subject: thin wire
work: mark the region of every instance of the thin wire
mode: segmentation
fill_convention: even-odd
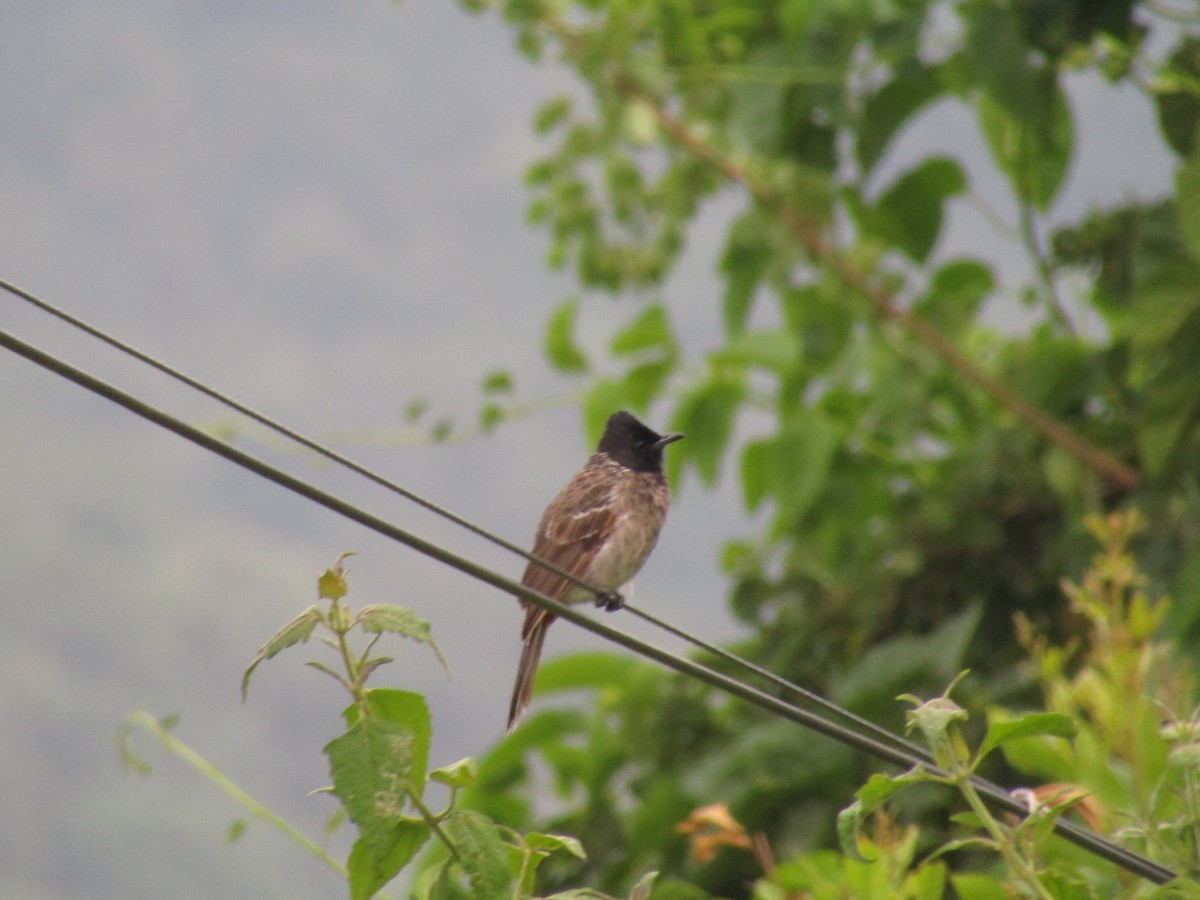
[[[623,609],[668,633],[716,657],[750,671],[782,689],[801,697],[806,701],[857,725],[909,752],[915,754],[930,763],[934,762],[932,754],[926,749],[812,691],[807,689],[748,659],[704,640],[640,609],[625,605]]]
[[[6,333],[0,330],[0,346],[232,462],[307,499],[432,558],[682,674],[693,677],[759,707],[890,762],[909,767],[920,766],[936,777],[946,777],[948,773],[891,744],[873,739],[706,666],[627,635],[485,567],[377,517],[268,464]],[[1171,870],[1129,851],[1070,821],[1056,817],[1053,829],[1061,836],[1103,858],[1155,883],[1164,884],[1175,878]],[[1025,817],[1029,812],[1025,805],[1005,791],[973,779],[976,789],[1002,809]]]
[[[706,641],[646,612],[626,605],[623,609],[698,648],[752,672],[780,688],[797,695],[809,703],[861,727],[878,737],[922,759],[924,765],[936,765],[931,751],[865,718],[814,692],[809,690],[746,658]],[[974,775],[972,781],[978,787],[1003,793],[1006,789],[982,776]]]
[[[110,335],[102,330],[10,283],[0,280],[0,288],[126,354],[323,457],[344,467],[495,544],[543,567],[598,596],[606,592],[551,562],[541,558],[398,484],[268,416],[213,388],[178,369]]]
[[[487,540],[529,561],[538,564],[599,597],[605,592],[578,576],[485,529],[256,410],[63,310],[10,283],[0,280],[0,287],[45,312],[61,320],[310,450],[346,468]],[[757,675],[813,705],[856,725],[883,741],[892,744],[926,765],[934,765],[932,755],[928,750],[745,658],[703,640],[628,603],[623,608],[633,615],[694,646]],[[1003,788],[977,775],[979,785],[1002,793]]]
[[[482,538],[548,570],[599,597],[607,592],[552,562],[544,559],[398,484],[170,365],[90,324],[68,312],[8,282],[0,280],[0,287],[44,312],[74,327],[329,460],[346,468],[442,517]],[[744,658],[699,639],[632,605],[623,608],[651,624],[731,663],[754,673],[822,708],[930,762],[933,758],[928,751],[912,742]]]

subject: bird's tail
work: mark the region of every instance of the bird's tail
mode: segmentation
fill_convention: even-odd
[[[518,721],[530,704],[535,676],[539,664],[546,631],[554,617],[541,610],[533,610],[524,628],[522,653],[519,664],[510,707],[507,730],[511,734]]]

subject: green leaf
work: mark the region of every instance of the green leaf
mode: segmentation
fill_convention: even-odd
[[[611,345],[611,352],[615,355],[626,355],[654,348],[673,350],[675,342],[666,309],[662,304],[653,304],[645,309],[641,314],[615,336]]]
[[[943,92],[943,87],[935,71],[914,60],[907,60],[896,66],[894,77],[866,99],[858,125],[856,149],[859,162],[865,174],[869,175],[881,158],[895,136],[914,114]]]
[[[531,832],[524,835],[523,840],[526,847],[536,852],[549,854],[562,850],[581,860],[586,860],[587,856],[579,840],[573,837],[560,835]]]
[[[424,697],[416,692],[394,689],[376,689],[365,691],[367,707],[371,717],[405,729],[411,737],[409,771],[409,788],[418,798],[423,795],[432,729],[429,711]],[[357,704],[351,704],[342,713],[349,727],[355,726],[361,719],[361,710]]]
[[[372,843],[364,836],[355,841],[347,862],[351,900],[370,900],[411,861],[430,836],[431,829],[419,820],[406,819],[393,825],[383,838]]]
[[[1193,86],[1182,86],[1177,90],[1156,91],[1155,97],[1160,127],[1166,140],[1179,156],[1190,156],[1197,147],[1196,137],[1200,120],[1200,99]],[[1200,39],[1193,36],[1184,38],[1170,58],[1169,70],[1196,78],[1200,75]]]
[[[387,833],[404,818],[404,809],[413,768],[414,736],[410,729],[391,721],[368,718],[359,720],[345,733],[327,744],[324,750],[329,759],[334,793],[340,798],[350,818],[359,828],[364,838],[373,846],[385,842]]]
[[[473,758],[468,757],[449,765],[437,768],[429,773],[429,780],[444,784],[453,788],[461,788],[470,786],[478,780],[478,766]]]
[[[898,776],[891,776],[881,773],[873,774],[863,786],[856,791],[855,801],[840,811],[837,820],[837,831],[840,845],[844,854],[859,862],[872,862],[860,852],[859,836],[863,821],[886,803],[890,797],[905,786],[925,780],[927,776],[917,768]]]
[[[1011,900],[1012,894],[1007,885],[1002,881],[992,876],[979,874],[951,874],[950,880],[957,897],[961,900]]]
[[[726,377],[704,383],[685,397],[677,409],[673,427],[687,435],[687,439],[678,444],[684,452],[677,452],[669,458],[668,467],[674,479],[685,461],[693,463],[702,482],[710,487],[716,483],[726,447],[732,433],[734,420],[745,392],[742,383]]]
[[[535,115],[534,126],[535,132],[543,135],[552,130],[561,123],[570,115],[572,107],[572,99],[567,95],[558,95],[542,104]]]
[[[355,623],[361,625],[364,631],[375,633],[394,633],[429,645],[448,674],[450,673],[449,665],[432,635],[429,623],[411,610],[394,604],[376,604],[363,607],[355,618]]]
[[[1054,89],[1049,100],[1052,112],[1048,122],[1019,118],[986,93],[978,99],[978,110],[982,129],[996,163],[1009,180],[1019,197],[1044,212],[1058,192],[1067,171],[1073,148],[1073,127],[1069,106],[1061,91]]]
[[[514,387],[514,382],[511,374],[503,370],[495,370],[487,375],[482,384],[482,390],[486,393],[502,393],[511,392]]]
[[[771,438],[747,444],[742,456],[741,470],[744,499],[748,509],[753,510],[769,495],[776,501],[780,524],[795,523],[811,508],[825,483],[842,438],[842,430],[820,413],[805,410],[794,412],[792,425]]]
[[[586,372],[589,368],[589,362],[574,340],[574,333],[579,303],[577,299],[569,299],[559,306],[549,320],[544,340],[544,350],[549,360],[556,370],[563,373],[577,373]]]
[[[769,236],[774,223],[765,217],[761,208],[754,206],[733,223],[720,263],[720,270],[727,280],[723,303],[723,316],[727,335],[737,335],[744,329],[757,291],[769,266],[778,259],[769,242]]]
[[[373,716],[356,720],[347,732],[325,746],[333,782],[332,792],[339,797],[349,817],[358,827],[360,836],[352,849],[348,863],[352,898],[367,898],[372,896],[410,861],[429,836],[429,828],[424,822],[404,815],[408,789],[412,789],[418,765],[423,773],[424,757],[428,751],[428,738],[418,741],[412,730],[401,723]],[[370,692],[378,695],[368,702],[374,715],[383,712],[395,714],[398,703],[411,709],[412,703],[392,695],[408,692]]]
[[[935,157],[923,161],[897,178],[872,207],[860,211],[862,223],[867,230],[889,244],[898,248],[916,262],[924,262],[933,248],[941,231],[945,200],[965,190],[966,179],[959,165],[949,158]]]
[[[646,363],[634,366],[627,372],[622,385],[622,391],[631,406],[639,412],[644,413],[652,402],[661,395],[665,382],[675,368],[674,355],[661,361]]]
[[[283,650],[298,643],[307,642],[317,624],[324,621],[323,611],[314,604],[285,625],[270,638],[259,650],[255,659],[245,671],[241,683],[241,693],[243,702],[245,701],[251,676],[256,667],[263,661],[273,657]]]
[[[615,412],[628,406],[630,399],[625,381],[616,379],[600,379],[593,384],[584,399],[584,417],[590,445],[595,446],[603,432],[608,418]]]
[[[1004,719],[1002,711],[994,710],[989,714],[988,729],[977,758],[981,759],[995,749],[1011,741],[1036,736],[1051,736],[1070,738],[1074,736],[1076,729],[1073,720],[1068,716],[1059,713],[1043,712],[1028,714],[1015,719]]]
[[[458,857],[471,883],[473,899],[484,900],[508,896],[511,890],[512,876],[508,860],[508,854],[498,826],[481,813],[464,810],[455,810],[443,822],[443,827],[455,845]]]
[[[920,703],[906,714],[906,719],[910,727],[914,727],[920,730],[931,747],[940,744],[946,736],[951,725],[956,722],[965,722],[969,717],[968,712],[948,697],[937,697]],[[915,700],[915,698],[905,697],[905,699]]]
[[[949,261],[936,271],[928,292],[916,301],[914,310],[945,334],[953,336],[961,331],[972,322],[981,304],[995,288],[995,280],[991,269],[976,260],[961,259]]]
[[[1176,172],[1176,208],[1179,220],[1179,227],[1190,254],[1194,260],[1200,260],[1200,150],[1196,150]]]
[[[765,329],[740,333],[730,340],[724,347],[712,354],[712,360],[718,363],[760,368],[780,374],[786,374],[794,369],[799,359],[800,348],[799,341],[792,333],[783,329]]]
[[[318,579],[318,596],[322,599],[339,600],[348,594],[348,589],[343,562],[355,553],[347,552],[339,556],[334,566],[324,572]]]
[[[658,880],[654,884],[650,894],[650,900],[711,900],[711,895],[698,887],[686,882],[675,880]]]
[[[599,689],[612,686],[626,687],[646,667],[626,655],[598,651],[573,653],[548,660],[540,666],[537,676],[538,693],[591,689]]]
[[[659,873],[656,871],[651,871],[642,877],[633,888],[629,896],[628,900],[648,900],[652,896],[652,892],[654,885]]]
[[[946,619],[933,631],[925,635],[901,634],[878,643],[858,659],[836,678],[830,691],[832,697],[844,706],[858,710],[875,707],[893,706],[895,693],[925,681],[943,682],[959,671],[982,619],[983,607],[978,603],[970,603],[962,610]]]

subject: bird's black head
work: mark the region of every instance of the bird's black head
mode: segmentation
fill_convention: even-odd
[[[685,437],[677,432],[659,435],[625,410],[611,415],[597,449],[619,463],[633,470],[654,472],[662,470],[663,449],[667,444]]]

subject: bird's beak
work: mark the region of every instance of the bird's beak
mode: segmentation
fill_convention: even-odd
[[[654,449],[660,450],[667,445],[673,442],[683,439],[685,435],[681,433],[669,433],[661,436],[653,445]]]

